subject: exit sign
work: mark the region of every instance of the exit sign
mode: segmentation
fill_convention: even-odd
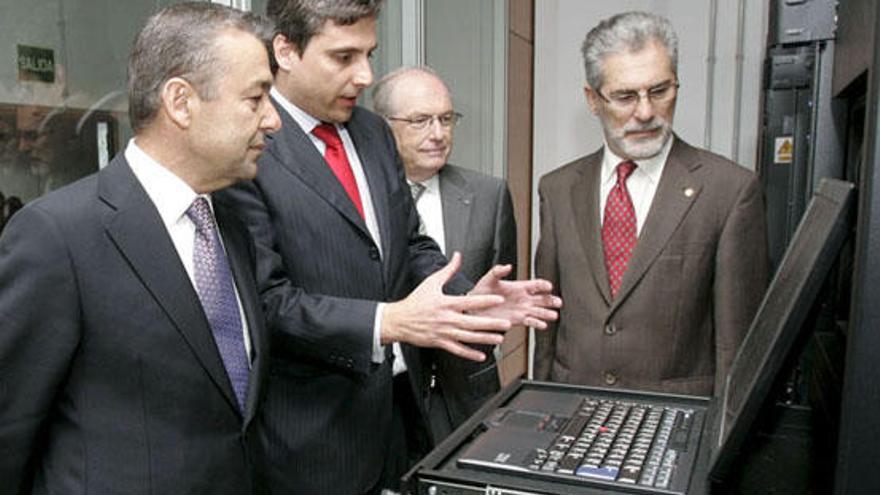
[[[55,83],[55,73],[54,50],[45,48],[23,45],[17,45],[18,57],[18,77],[19,81],[37,81],[49,83]]]

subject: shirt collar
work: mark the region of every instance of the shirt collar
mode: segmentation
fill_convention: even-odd
[[[167,229],[177,222],[186,212],[193,202],[199,195],[185,182],[150,156],[136,144],[135,139],[130,139],[125,151],[125,157],[135,175],[156,207]],[[206,198],[211,206],[210,195],[201,195]]]
[[[439,174],[436,174],[425,180],[420,182],[425,188],[425,192],[433,194],[439,194]],[[415,182],[407,178],[406,180],[409,185],[411,185]]]
[[[280,105],[297,123],[306,134],[311,134],[315,127],[322,124],[322,122],[304,111],[285,97],[273,86],[270,91],[270,94]]]
[[[658,154],[650,158],[641,160],[634,160],[637,166],[633,173],[638,174],[648,179],[654,183],[659,183],[661,175],[671,149],[675,137],[674,135],[669,138],[664,146]],[[601,174],[603,183],[612,182],[616,182],[616,168],[618,164],[625,160],[613,152],[608,145],[606,139],[604,149]]]

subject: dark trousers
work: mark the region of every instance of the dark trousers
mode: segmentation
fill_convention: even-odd
[[[380,484],[380,488],[385,488],[400,492],[400,478],[413,466],[431,450],[430,436],[426,428],[425,422],[416,402],[407,371],[394,376],[393,381],[393,405],[391,435],[390,443]]]

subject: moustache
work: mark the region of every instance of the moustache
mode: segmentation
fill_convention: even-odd
[[[624,133],[637,132],[650,132],[663,129],[666,126],[664,121],[658,120],[653,120],[647,123],[630,123],[625,125],[623,129]]]

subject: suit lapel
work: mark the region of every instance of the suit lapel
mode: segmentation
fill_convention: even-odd
[[[692,168],[700,167],[700,163],[690,163],[682,158],[685,145],[675,137],[673,146],[663,170],[657,190],[637,243],[623,277],[620,289],[615,300],[615,306],[621,303],[642,277],[664,248],[700,193],[702,185],[691,173]]]
[[[464,251],[467,244],[466,238],[470,222],[474,195],[464,177],[448,164],[441,169],[439,175],[445,243],[445,251],[448,257],[455,251]]]
[[[275,105],[282,121],[282,130],[269,136],[269,140],[275,142],[266,149],[279,162],[281,166],[300,179],[305,186],[314,190],[320,197],[334,208],[354,226],[370,237],[365,222],[340,183],[311,140],[288,112],[273,99]],[[358,152],[365,170],[368,168],[361,154],[360,146]]]
[[[99,196],[112,210],[103,219],[106,232],[151,294],[192,349],[196,357],[233,408],[238,410],[233,391],[197,295],[155,207],[131,171],[126,161],[120,155],[101,174],[99,180]]]
[[[224,245],[247,322],[253,358],[251,362],[248,390],[245,407],[243,427],[247,427],[254,414],[260,393],[261,381],[261,368],[265,365],[267,344],[263,330],[261,309],[254,295],[258,293],[253,277],[253,269],[247,253],[248,240],[243,226],[235,229],[230,220],[230,213],[220,202],[214,202],[214,209],[219,229],[223,238]]]
[[[391,245],[390,207],[389,203],[390,193],[386,186],[386,181],[383,177],[383,172],[388,166],[394,169],[392,174],[402,170],[402,164],[394,163],[388,164],[389,155],[382,153],[378,146],[371,141],[375,139],[376,132],[368,133],[360,117],[362,109],[355,107],[351,120],[346,124],[346,128],[353,142],[367,180],[372,204],[379,228],[382,246],[386,249]],[[372,238],[367,230],[366,226],[352,205],[352,207],[368,237]],[[386,267],[391,266],[386,261]]]
[[[604,260],[604,250],[601,238],[601,229],[599,211],[599,200],[601,176],[601,165],[602,149],[586,158],[582,164],[580,177],[572,184],[571,193],[571,202],[573,210],[573,214],[581,240],[581,244],[588,260],[592,278],[607,304],[611,304],[610,288]]]

